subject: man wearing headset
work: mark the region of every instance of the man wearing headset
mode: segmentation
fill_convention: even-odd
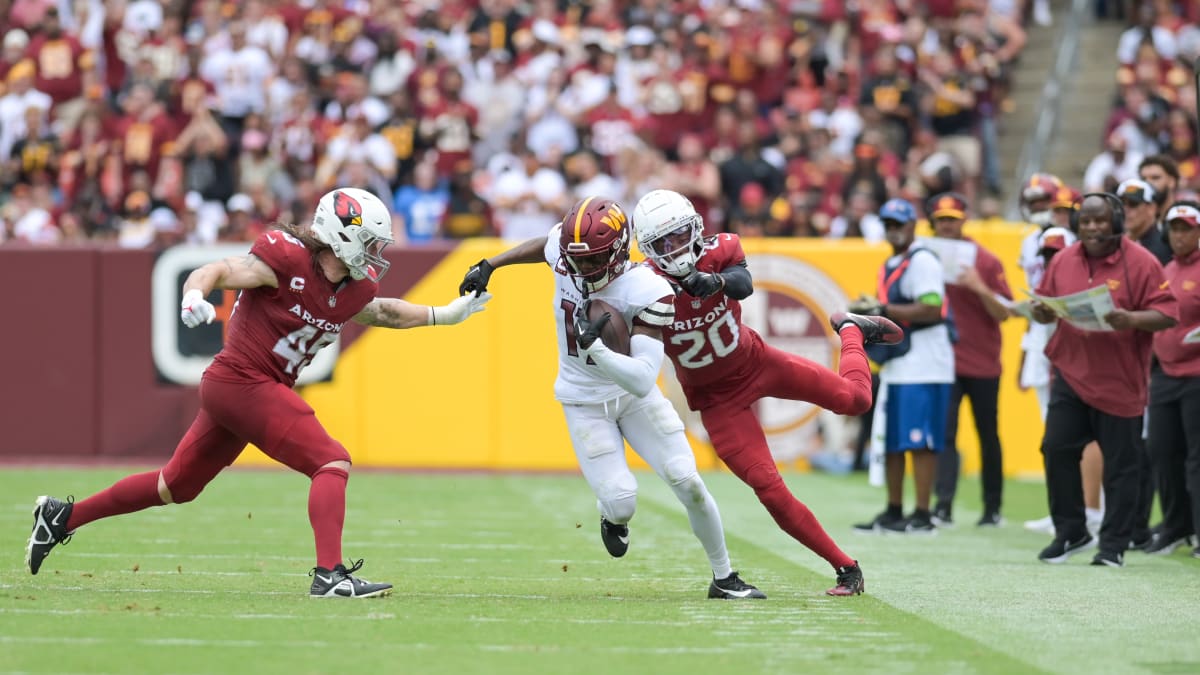
[[[1079,240],[1053,258],[1037,291],[1039,295],[1053,297],[1069,295],[1103,284],[1108,286],[1115,308],[1102,318],[1112,330],[1087,332],[1066,321],[1061,322],[1045,350],[1053,369],[1045,435],[1042,442],[1049,504],[1056,531],[1055,539],[1037,557],[1047,563],[1063,563],[1072,555],[1097,545],[1086,528],[1079,463],[1084,445],[1097,440],[1104,456],[1104,487],[1107,505],[1100,531],[1099,550],[1091,564],[1121,567],[1132,533],[1139,488],[1139,457],[1145,452],[1142,437],[1143,412],[1146,405],[1152,333],[1176,325],[1179,308],[1155,256],[1124,237],[1124,213],[1120,199],[1108,193],[1085,194],[1076,220]],[[1035,302],[1032,309],[1035,320],[1046,325],[1057,318],[1051,307]]]

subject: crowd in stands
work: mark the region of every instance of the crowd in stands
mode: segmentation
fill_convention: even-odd
[[[1105,128],[1102,150],[1089,165],[1083,179],[1084,191],[1114,190],[1120,182],[1138,177],[1138,168],[1144,157],[1161,154],[1171,157],[1179,167],[1179,191],[1184,196],[1200,191],[1200,159],[1197,155],[1195,59],[1200,56],[1200,3],[1168,0],[1140,0],[1129,7],[1128,19],[1130,26],[1121,34],[1116,51],[1119,67],[1116,73],[1115,100]]]
[[[129,247],[160,247],[182,242],[247,241],[274,222],[303,222],[323,192],[336,184],[367,188],[393,205],[400,239],[411,242],[494,234],[513,239],[544,233],[581,194],[604,194],[630,204],[654,186],[682,190],[699,206],[709,228],[751,235],[880,237],[883,231],[872,215],[888,197],[922,198],[954,188],[973,200],[1001,192],[996,143],[1012,67],[1026,41],[1021,0],[588,0],[244,0],[0,0],[0,167],[0,239],[48,244],[103,240]]]

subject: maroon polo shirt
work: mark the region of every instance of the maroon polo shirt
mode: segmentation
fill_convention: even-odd
[[[1200,325],[1200,251],[1195,251],[1184,258],[1177,257],[1168,264],[1164,271],[1172,292],[1178,303],[1179,323],[1175,327],[1153,334],[1153,348],[1164,371],[1173,377],[1200,377],[1200,344],[1183,344],[1182,340],[1186,333]]]
[[[947,284],[946,292],[959,340],[954,344],[956,375],[975,378],[992,378],[1001,376],[1001,333],[999,323],[987,311],[985,304],[974,291],[956,284]],[[978,250],[975,263],[975,268],[982,280],[992,292],[1010,300],[1012,296],[1001,262],[995,255],[976,243]],[[966,241],[976,242],[966,236],[962,238]]]
[[[1121,417],[1141,417],[1147,402],[1152,333],[1140,330],[1102,331],[1083,331],[1065,321],[1060,321],[1045,350],[1046,355],[1068,384],[1086,404],[1108,414]],[[1119,249],[1107,257],[1090,259],[1091,269],[1081,242],[1074,243],[1053,258],[1037,291],[1041,295],[1054,297],[1072,294],[1102,284],[1107,284],[1117,307],[1133,311],[1156,310],[1171,318],[1178,318],[1178,305],[1171,293],[1161,265],[1155,257],[1141,246],[1122,237]]]

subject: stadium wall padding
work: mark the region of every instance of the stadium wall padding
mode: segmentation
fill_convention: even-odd
[[[351,327],[343,335],[342,354],[332,380],[300,389],[332,434],[346,445],[359,466],[470,469],[562,470],[576,467],[561,410],[551,395],[556,366],[553,288],[546,265],[525,265],[498,270],[490,286],[496,296],[486,311],[462,325],[397,331]],[[45,249],[0,247],[0,280],[9,291],[9,316],[19,320],[0,351],[0,420],[0,456],[39,460],[124,459],[165,460],[197,411],[196,389],[160,381],[150,353],[150,277],[155,258],[151,252],[108,249]],[[778,260],[799,261],[843,297],[873,292],[877,270],[889,253],[886,246],[847,241],[803,240],[744,240],[762,296],[782,291],[766,263]],[[392,265],[382,291],[422,304],[444,304],[454,297],[463,272],[472,264],[507,247],[498,239],[388,251]],[[1003,325],[1004,345],[1000,411],[1006,474],[1041,474],[1040,438],[1042,427],[1034,396],[1015,387],[1024,321],[1012,319]],[[1015,263],[1024,229],[1009,225],[969,226],[972,236],[1003,260],[1013,292],[1023,298],[1024,277]],[[829,293],[798,279],[781,292],[814,316],[830,305]],[[966,472],[978,471],[978,446],[966,404],[958,438]],[[719,466],[709,445],[693,436],[701,468]],[[271,462],[252,448],[238,462],[259,465]],[[836,354],[835,340],[828,328],[830,354]]]

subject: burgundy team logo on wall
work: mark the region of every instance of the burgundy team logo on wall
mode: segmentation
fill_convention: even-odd
[[[334,211],[336,216],[342,221],[344,225],[361,225],[362,221],[361,219],[363,210],[359,202],[345,193],[339,191],[334,194]]]

